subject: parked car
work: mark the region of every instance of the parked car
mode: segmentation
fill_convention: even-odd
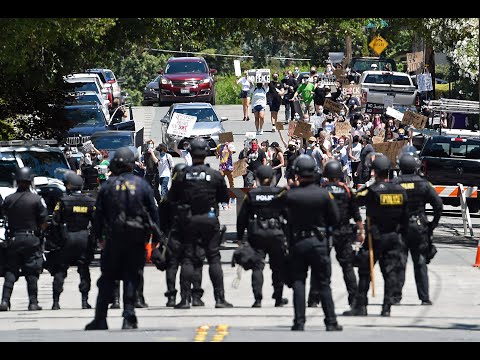
[[[71,74],[63,77],[66,84],[65,88],[67,92],[93,91],[108,100],[109,89],[104,87],[103,83],[101,82],[100,78],[97,74],[81,73],[76,74]]]
[[[360,77],[364,71],[372,70],[371,65],[376,63],[377,67],[377,71],[381,71],[386,70],[386,65],[389,64],[390,69],[387,70],[392,71],[397,71],[397,66],[395,60],[387,58],[373,57],[353,57],[348,67],[350,70],[350,74],[348,75],[349,81],[354,81],[355,83],[359,83]]]
[[[158,75],[151,81],[150,81],[144,89],[143,94],[143,100],[142,105],[146,106],[151,105],[158,102],[159,100],[158,96],[159,92],[159,83],[161,76],[162,75]]]
[[[225,132],[222,122],[229,119],[225,117],[219,118],[211,104],[207,103],[181,103],[177,104],[172,104],[165,116],[161,120],[162,124],[161,129],[162,142],[166,144],[170,152],[174,153],[174,144],[176,140],[180,149],[184,141],[193,139],[195,137],[203,137],[207,142],[210,148],[213,149],[219,144],[219,134]],[[174,136],[167,133],[172,117],[176,113],[184,114],[197,117],[197,119],[191,134],[188,138]]]
[[[110,101],[101,96],[93,91],[86,91],[80,92],[68,93],[65,97],[65,105],[81,105],[98,104],[101,106],[107,120],[108,122],[110,119],[110,112],[109,114]]]
[[[159,82],[159,104],[185,102],[208,102],[215,105],[215,84],[213,76],[217,71],[214,69],[209,69],[208,65],[203,57],[172,57],[167,62],[165,70],[162,69],[158,72],[162,75]]]
[[[393,97],[393,105],[415,105],[418,91],[412,81],[412,80],[408,74],[400,72],[384,71],[364,71],[361,76],[359,83],[361,86],[361,103],[363,108],[367,102],[372,103],[383,104],[385,96],[389,96]]]
[[[91,135],[90,139],[97,150],[98,149],[107,150],[109,153],[109,159],[110,161],[113,157],[116,149],[126,146],[130,148],[138,158],[140,155],[141,147],[143,143],[143,132],[141,133],[133,131],[119,131],[109,130],[107,131],[100,131],[95,133]]]
[[[112,70],[108,69],[94,68],[96,69],[89,69],[85,72],[91,73],[98,74],[104,84],[105,85],[109,84],[111,86],[113,99],[117,98],[121,100],[122,100],[122,104],[124,102],[122,98],[121,89],[119,84],[123,79],[117,79],[114,74]]]
[[[466,186],[479,186],[480,162],[480,131],[476,137],[471,131],[464,131],[470,136],[457,135],[453,134],[447,135],[435,135],[427,138],[420,153],[420,158],[422,162],[424,175],[428,181],[435,185],[451,185],[456,186],[459,182]],[[480,198],[467,198],[468,207],[471,212],[478,212],[480,208]],[[448,205],[459,206],[460,202],[459,198],[453,197],[443,198],[444,203]],[[460,133],[463,131],[456,131]]]

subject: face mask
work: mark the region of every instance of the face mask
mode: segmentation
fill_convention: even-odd
[[[154,147],[154,145],[152,144],[148,144],[148,149],[153,149]]]
[[[104,160],[103,159],[103,155],[99,154],[98,156],[97,154],[97,159],[100,161]]]
[[[308,148],[312,148],[314,145],[314,143],[308,143]]]
[[[403,139],[405,136],[406,135],[400,134],[399,134],[398,138],[401,139]]]
[[[161,153],[160,151],[160,156],[163,157],[167,154],[166,153],[162,151]]]
[[[295,146],[291,145],[289,146],[288,147],[289,151],[294,151],[295,150]]]
[[[261,89],[262,88],[262,84],[257,84],[257,89]]]
[[[254,151],[254,152],[258,150],[258,144],[252,144],[251,147],[252,151]]]

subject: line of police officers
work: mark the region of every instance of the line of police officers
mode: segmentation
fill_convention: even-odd
[[[375,261],[379,261],[385,283],[382,316],[390,316],[390,306],[400,301],[408,250],[412,253],[419,297],[424,305],[429,304],[427,264],[432,255],[431,235],[439,220],[442,209],[441,200],[427,181],[415,174],[419,167],[418,159],[407,150],[398,161],[403,174],[391,182],[387,180],[390,161],[384,155],[376,155],[371,164],[376,182],[354,195],[341,181],[341,165],[332,159],[325,166],[324,173],[329,180],[320,187],[316,164],[312,157],[301,155],[294,162],[295,183],[289,190],[269,186],[274,175],[268,167],[260,167],[256,173],[259,186],[248,194],[238,216],[237,233],[239,240],[247,228],[249,242],[255,251],[258,261],[253,268],[252,284],[255,301],[253,307],[261,307],[265,256],[269,255],[274,291],[275,306],[284,306],[288,301],[282,297],[284,283],[293,288],[294,318],[293,330],[303,330],[305,322],[305,283],[309,266],[312,270],[310,301],[322,303],[327,331],[339,331],[343,329],[337,322],[330,285],[331,269],[330,251],[331,239],[343,271],[351,310],[344,315],[366,315],[367,296],[370,280],[370,268],[366,254],[369,250],[358,207],[365,204]],[[181,262],[181,302],[174,307],[182,309],[202,305],[201,277],[203,262],[207,259],[217,308],[233,307],[225,299],[220,253],[221,238],[218,217],[218,203],[227,202],[229,194],[223,177],[203,162],[209,150],[206,141],[199,139],[191,142],[192,166],[176,170],[164,209],[171,209],[159,214],[170,216],[167,239],[158,229],[159,219],[152,188],[141,178],[133,175],[134,155],[128,148],[118,148],[110,165],[112,176],[101,187],[96,201],[80,193],[82,181],[74,174],[69,174],[65,180],[68,193],[58,201],[53,217],[54,241],[45,266],[53,275],[53,309],[60,309],[59,298],[69,265],[77,265],[81,280],[82,308],[90,308],[87,301],[90,282],[88,267],[96,242],[101,246],[101,275],[97,283],[99,289],[93,321],[86,326],[86,330],[107,329],[108,304],[112,303],[115,281],[122,280],[124,285],[124,329],[138,328],[134,305],[145,260],[145,243],[152,240],[154,248],[167,248],[170,254],[167,262],[168,306],[172,306],[175,299],[174,277]],[[0,311],[8,310],[14,283],[22,272],[26,277],[31,310],[40,310],[37,299],[37,281],[42,268],[42,233],[47,227],[47,208],[42,198],[29,190],[33,176],[27,167],[16,172],[18,191],[7,197],[0,208],[8,220],[5,279]],[[359,278],[358,287],[353,269],[354,256],[351,246],[356,240],[364,245],[358,256]],[[433,204],[434,220],[429,223],[425,214],[426,202]],[[356,223],[357,231],[350,224],[350,218]],[[92,231],[87,230],[92,222]]]

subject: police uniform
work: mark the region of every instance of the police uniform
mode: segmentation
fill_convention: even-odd
[[[202,266],[204,256],[207,260],[209,265],[209,273],[213,286],[216,307],[231,307],[232,305],[225,301],[223,274],[220,258],[220,247],[221,243],[220,224],[218,218],[218,203],[229,202],[229,193],[224,179],[218,171],[212,169],[203,163],[209,148],[207,143],[203,139],[191,141],[191,152],[194,164],[185,168],[181,173],[177,173],[172,179],[172,185],[167,197],[169,201],[185,208],[192,215],[185,215],[181,221],[184,232],[182,238],[184,249],[184,255],[182,260],[181,279],[181,291],[182,299],[178,306],[183,308],[188,306],[188,300],[191,295],[191,288],[195,275],[199,272],[194,270]]]
[[[7,311],[10,307],[10,300],[14,285],[21,274],[25,276],[29,300],[28,310],[41,310],[37,297],[38,289],[37,285],[39,276],[42,270],[43,263],[42,246],[40,238],[40,229],[46,228],[48,213],[45,201],[37,194],[31,191],[29,184],[33,178],[30,168],[25,167],[17,170],[16,179],[18,183],[22,182],[26,183],[19,186],[16,192],[6,197],[0,208],[8,223],[7,232],[7,241],[5,271],[5,279],[3,288],[2,301],[0,305],[0,311]]]
[[[146,253],[145,244],[149,241],[153,226],[158,226],[158,212],[151,186],[143,178],[133,175],[134,157],[132,151],[125,147],[117,149],[110,164],[110,168],[113,174],[100,188],[96,203],[96,211],[94,221],[94,233],[97,240],[104,241],[101,257],[101,275],[97,283],[98,291],[94,320],[86,326],[86,330],[104,329],[108,328],[106,320],[108,309],[108,304],[112,302],[115,280],[123,280],[123,292],[124,310],[122,315],[124,319],[122,329],[137,328],[137,319],[135,315],[135,307],[136,293],[139,285],[141,271],[145,265]]]
[[[287,221],[287,237],[289,241],[288,282],[293,289],[295,319],[292,330],[303,330],[306,319],[305,283],[309,266],[316,279],[320,298],[325,316],[324,321],[327,327],[327,331],[333,331],[343,329],[337,323],[333,299],[330,286],[331,268],[327,230],[337,224],[340,218],[338,208],[329,192],[315,184],[315,177],[317,170],[315,160],[307,155],[301,155],[295,160],[294,169],[296,175],[307,178],[297,187],[282,191],[277,198],[272,200],[272,205],[280,209],[285,209]]]
[[[430,305],[428,274],[427,264],[429,260],[428,255],[430,243],[429,235],[438,224],[440,219],[443,207],[442,201],[432,186],[428,181],[417,174],[413,173],[415,169],[407,172],[402,163],[402,159],[414,161],[413,157],[410,159],[403,158],[411,156],[407,154],[402,156],[399,161],[403,174],[392,180],[392,182],[400,185],[405,189],[409,200],[408,205],[409,225],[404,250],[404,256],[398,291],[395,295],[395,302],[401,301],[401,292],[405,279],[405,269],[409,250],[411,254],[414,267],[414,273],[418,296],[424,305]],[[427,202],[433,207],[434,217],[430,224],[425,213],[425,206]]]
[[[69,177],[78,177],[81,185],[74,191],[69,191],[69,194],[62,196],[55,207],[52,222],[57,234],[54,239],[59,239],[59,243],[53,244],[54,250],[49,252],[47,256],[47,268],[53,276],[53,303],[52,310],[60,309],[59,302],[60,295],[63,291],[64,280],[67,276],[69,266],[73,265],[77,265],[77,270],[80,276],[79,290],[82,295],[82,308],[85,309],[91,308],[87,301],[89,292],[91,287],[91,281],[89,267],[94,255],[95,243],[89,229],[92,221],[95,208],[95,199],[85,194],[80,191],[83,180],[78,174],[70,173]],[[67,176],[66,180],[67,190],[69,185],[69,179]]]
[[[246,195],[239,213],[237,217],[237,238],[242,240],[245,229],[248,229],[248,241],[257,254],[258,259],[262,259],[254,264],[252,271],[252,287],[255,300],[253,307],[260,307],[263,296],[262,294],[263,280],[263,270],[265,266],[265,260],[267,253],[269,256],[269,261],[272,272],[272,281],[274,290],[272,297],[275,301],[275,306],[282,306],[286,301],[282,299],[284,284],[283,280],[285,243],[286,242],[285,235],[282,228],[283,225],[280,219],[281,210],[271,206],[271,202],[282,190],[281,188],[268,186],[259,186],[253,189]],[[259,173],[264,178],[273,178],[273,172],[270,166],[261,166],[257,171],[257,178],[260,178]],[[264,176],[262,172],[266,172]]]
[[[366,205],[366,217],[370,219],[370,228],[367,229],[372,238],[374,262],[379,261],[384,281],[384,298],[381,316],[390,316],[390,308],[393,303],[394,293],[399,283],[398,272],[401,267],[403,240],[407,232],[408,227],[407,194],[401,186],[377,177],[375,182],[366,189],[357,193],[358,206]],[[368,243],[364,244],[365,261],[359,265],[359,278],[358,293],[355,308],[350,312],[345,313],[345,315],[366,315],[367,297],[370,281],[370,267],[367,253]],[[385,179],[390,166],[390,161],[384,156],[378,154],[372,164],[373,170],[383,172]]]

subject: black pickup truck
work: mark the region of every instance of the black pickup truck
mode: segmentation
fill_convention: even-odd
[[[459,183],[471,187],[475,186],[480,188],[480,133],[479,136],[444,135],[432,136],[427,138],[420,153],[420,158],[423,165],[423,172],[427,180],[434,185],[451,185],[455,186]],[[480,205],[480,198],[467,198],[467,203],[470,211],[474,213],[479,211]],[[460,202],[459,198],[453,198],[446,197],[442,199],[446,205],[460,206]]]

